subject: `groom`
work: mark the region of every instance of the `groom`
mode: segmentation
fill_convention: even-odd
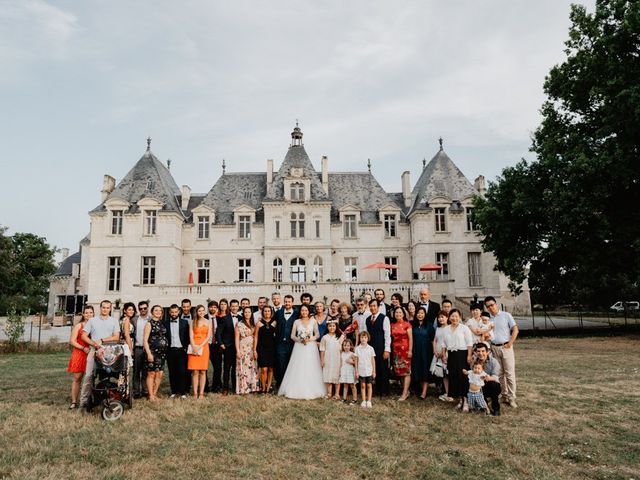
[[[275,317],[277,322],[276,329],[276,365],[275,374],[278,385],[280,385],[286,371],[294,344],[291,338],[292,328],[295,321],[299,316],[298,311],[294,310],[293,305],[293,296],[289,295],[285,295],[284,300],[284,307],[277,312]]]

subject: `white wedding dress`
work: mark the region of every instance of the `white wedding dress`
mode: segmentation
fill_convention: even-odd
[[[317,341],[318,330],[316,321],[310,320],[305,327],[299,319],[296,320],[292,329],[292,337],[295,342],[290,360],[279,390],[278,395],[294,399],[312,399],[324,397],[327,393],[323,380]],[[303,335],[315,339],[305,344],[299,340]]]

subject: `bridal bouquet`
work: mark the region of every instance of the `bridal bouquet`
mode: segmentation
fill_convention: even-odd
[[[311,336],[308,332],[304,332],[300,331],[297,334],[298,338],[300,339],[301,343],[305,344],[305,340],[309,340],[311,337]]]

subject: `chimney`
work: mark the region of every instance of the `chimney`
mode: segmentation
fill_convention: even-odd
[[[411,206],[411,188],[410,171],[404,171],[401,176],[402,188],[402,193],[404,201],[404,204],[407,208]]]
[[[325,193],[326,194],[328,194],[328,157],[326,156],[322,156],[321,162],[322,182],[322,186]]]
[[[110,193],[112,193],[115,188],[115,178],[105,173],[103,180],[103,187],[101,193],[102,203],[106,200]]]
[[[190,187],[186,185],[182,185],[181,192],[181,206],[182,210],[187,210],[189,203],[191,195],[191,189]]]
[[[271,185],[273,181],[273,159],[267,159],[267,186]]]
[[[479,175],[475,180],[474,183],[474,187],[478,192],[480,196],[484,196],[486,192],[486,187],[485,178],[483,175]]]
[[[61,251],[61,261],[64,261],[69,255],[69,248],[62,248]]]

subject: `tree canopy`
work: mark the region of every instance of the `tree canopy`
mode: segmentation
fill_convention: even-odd
[[[47,298],[50,276],[55,272],[56,268],[54,261],[55,249],[49,246],[45,238],[29,233],[17,233],[12,236],[5,236],[6,228],[0,228],[0,314],[6,314],[12,307],[19,312],[32,313],[46,310]]]
[[[531,150],[537,155],[534,162],[522,161],[504,170],[496,182],[490,184],[485,198],[476,198],[475,219],[484,238],[483,247],[496,255],[498,268],[519,284],[528,279],[535,301],[547,303],[564,303],[575,302],[587,305],[606,305],[617,300],[637,300],[639,296],[640,260],[640,2],[627,0],[598,0],[593,14],[580,5],[572,6],[570,17],[572,24],[565,46],[566,60],[552,68],[543,85],[547,98],[541,109],[542,122],[534,133]]]

